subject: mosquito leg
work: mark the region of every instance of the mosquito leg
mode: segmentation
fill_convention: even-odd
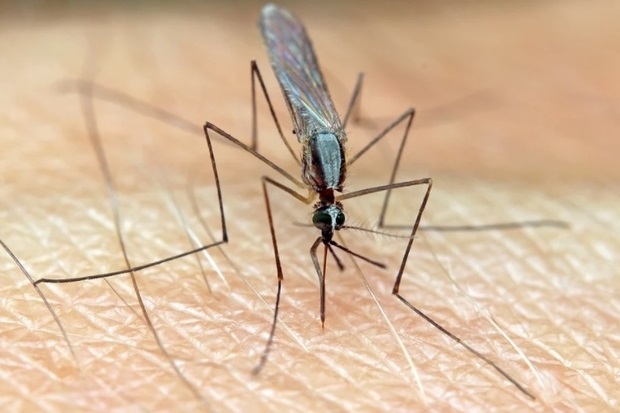
[[[279,252],[277,239],[268,189],[268,184],[276,187],[282,190],[301,202],[309,205],[313,198],[310,193],[306,198],[294,190],[266,176],[262,176],[262,185],[266,210],[267,214],[276,268],[278,283],[274,315],[270,332],[264,351],[258,364],[253,370],[254,375],[259,374],[267,360],[273,344],[278,316],[281,290],[281,286],[283,278],[283,272]]]
[[[429,184],[415,220],[407,246],[394,284],[392,293],[402,302],[408,307],[444,334],[452,339],[495,370],[502,376],[513,384],[518,390],[531,399],[536,399],[525,387],[494,362],[470,346],[416,307],[399,293],[400,286],[407,261],[414,239],[414,237],[419,227],[420,221],[428,200],[432,186],[432,182],[429,178]]]
[[[58,90],[62,93],[68,93],[73,92],[79,94],[85,94],[87,89],[92,90],[92,98],[120,106],[148,118],[154,119],[183,131],[195,134],[203,134],[201,127],[193,122],[178,115],[119,91],[82,79],[66,79],[58,82]]]
[[[284,135],[280,124],[275,112],[274,108],[263,79],[261,73],[255,60],[251,60],[251,77],[252,99],[252,140],[250,148],[258,152],[258,140],[257,117],[256,90],[255,80],[258,79],[262,91],[269,108],[271,116],[278,131],[280,137],[282,141],[295,161],[300,165],[300,160]]]
[[[474,349],[455,335],[434,320],[412,304],[400,294],[396,292],[395,294],[397,298],[409,308],[434,327],[463,347],[495,370],[502,376],[515,386],[521,392],[530,399],[535,400],[535,396],[530,392],[520,383],[494,362],[484,355]]]
[[[522,385],[494,362],[471,347],[423,312],[401,295],[399,291],[404,272],[414,239],[419,227],[422,215],[427,204],[432,186],[432,180],[428,178],[389,184],[357,191],[345,194],[338,198],[338,200],[348,199],[382,191],[386,191],[423,184],[428,185],[427,189],[415,219],[410,235],[394,284],[392,293],[409,308],[436,328],[462,346],[468,351],[486,363],[514,385],[520,391],[529,398],[534,399],[534,396]]]
[[[399,165],[402,154],[408,135],[412,123],[415,115],[415,108],[409,108],[386,127],[374,138],[358,152],[348,160],[347,167],[351,166],[356,161],[371,148],[386,136],[391,131],[402,122],[407,121],[406,128],[402,137],[400,147],[392,170],[392,174],[390,179],[390,183],[394,183],[394,178]]]
[[[58,82],[58,89],[62,92],[76,92],[80,94],[85,94],[88,87],[92,90],[94,98],[121,106],[144,116],[158,120],[184,131],[192,133],[202,133],[199,126],[179,115],[170,112],[121,92],[80,79],[66,79]],[[284,135],[258,65],[252,59],[251,64],[251,88],[252,110],[252,134],[250,147],[258,152],[257,104],[256,100],[256,79],[257,79],[279,135],[287,149],[295,161],[299,164],[300,160]]]
[[[217,166],[213,150],[212,143],[205,124],[204,131],[215,181],[221,220],[222,236],[221,240],[178,254],[150,263],[133,267],[123,270],[100,274],[69,278],[60,279],[48,278],[42,278],[34,282],[35,286],[40,283],[67,283],[111,277],[122,274],[134,273],[141,270],[155,266],[203,251],[216,246],[227,243],[228,239],[221,187]]]
[[[405,266],[417,231],[425,208],[429,198],[432,187],[432,178],[425,178],[397,183],[392,183],[348,193],[337,198],[340,201],[379,192],[385,191],[389,192],[395,189],[415,186],[420,185],[428,185],[425,194],[421,203],[413,226],[410,235],[403,257],[393,289],[393,294],[398,294],[398,292]]]
[[[496,223],[477,225],[433,226],[428,226],[420,227],[419,230],[448,232],[465,231],[473,232],[477,231],[504,230],[524,228],[547,227],[565,229],[569,228],[569,224],[563,221],[547,219],[514,222]],[[395,159],[392,168],[389,180],[389,185],[394,183],[408,137],[415,115],[415,108],[409,108],[386,127],[361,150],[348,160],[347,166],[351,165],[382,139],[397,126],[406,121],[406,127],[401,139],[400,145]],[[391,194],[391,190],[387,190],[379,217],[379,226],[383,228],[402,228],[402,225],[389,225],[385,223],[385,219]]]
[[[264,163],[269,166],[299,187],[305,187],[302,183],[280,167],[255,150],[250,147],[215,125],[207,121],[203,128],[209,151],[212,168],[214,175],[218,197],[222,228],[222,239],[219,241],[153,262],[127,269],[101,274],[70,278],[58,279],[43,278],[34,283],[66,283],[103,278],[139,271],[190,255],[228,242],[220,181],[210,135],[209,130],[218,134],[229,142],[248,152]],[[307,204],[306,199],[302,197]]]
[[[60,279],[46,278],[35,281],[35,285],[39,283],[67,283],[111,277],[138,271],[188,256],[228,242],[226,230],[221,190],[211,143],[207,129],[210,129],[225,138],[227,142],[231,143],[249,152],[299,187],[305,186],[299,181],[262,155],[257,150],[256,103],[256,78],[258,80],[270,110],[271,115],[281,138],[295,160],[299,163],[299,160],[284,136],[258,66],[252,60],[251,67],[252,99],[252,144],[248,146],[230,135],[213,124],[207,123],[203,128],[209,147],[211,161],[216,181],[223,233],[222,240],[146,264],[127,269],[100,274]],[[176,115],[117,91],[82,80],[68,80],[61,83],[62,90],[76,91],[81,95],[86,95],[90,98],[98,98],[130,109],[145,116],[156,119],[185,131],[193,132],[197,130],[191,122]]]
[[[208,134],[207,130],[211,130],[218,134],[225,139],[249,153],[273,169],[300,188],[304,188],[305,186],[302,182],[295,178],[290,174],[270,160],[258,152],[223,130],[210,122],[207,122],[204,127],[206,133]]]
[[[363,84],[364,76],[364,72],[359,72],[356,82],[343,119],[343,129],[346,129],[349,119],[353,116],[352,120],[355,122],[359,120],[359,109]]]

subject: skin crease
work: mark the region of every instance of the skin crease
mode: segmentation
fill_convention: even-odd
[[[67,333],[75,358],[41,298],[6,253],[0,259],[3,284],[0,305],[0,398],[5,411],[491,411],[617,411],[619,335],[614,327],[620,305],[618,263],[618,87],[617,26],[618,7],[614,2],[526,4],[516,3],[499,7],[488,4],[372,8],[340,3],[322,7],[298,4],[287,6],[306,23],[341,117],[358,70],[366,72],[359,124],[349,126],[349,157],[411,104],[418,109],[398,180],[433,177],[434,185],[422,225],[457,225],[551,219],[569,222],[570,228],[528,228],[504,231],[420,233],[408,263],[400,293],[502,368],[537,397],[530,400],[488,366],[420,319],[390,294],[403,249],[403,240],[352,232],[342,234],[349,248],[387,264],[385,271],[359,263],[402,347],[346,255],[339,253],[347,268],[340,273],[332,262],[327,273],[327,321],[322,333],[318,313],[319,292],[308,250],[318,233],[291,223],[310,221],[311,208],[270,190],[285,276],[276,341],[260,376],[252,377],[268,336],[275,298],[276,277],[259,177],[264,174],[288,184],[284,178],[241,151],[214,138],[214,149],[221,178],[230,243],[199,258],[191,257],[135,274],[138,287],[167,358],[146,324],[128,274],[111,280],[41,287]],[[286,134],[299,152],[256,25],[261,4],[246,3],[242,11],[224,6],[193,6],[181,9],[30,10],[10,7],[0,27],[3,54],[0,129],[1,169],[0,237],[34,278],[68,277],[122,269],[125,264],[115,231],[108,191],[84,121],[84,99],[65,81],[89,74],[101,84],[182,116],[196,125],[194,134],[143,116],[125,107],[95,99],[95,120],[113,178],[126,250],[133,266],[192,248],[186,228],[206,243],[211,239],[203,223],[219,237],[219,220],[208,151],[199,127],[207,119],[247,143],[250,137],[249,60],[257,58]],[[350,167],[346,191],[386,183],[402,128]],[[261,151],[296,177],[300,171],[277,137],[259,94]],[[381,197],[343,201],[349,224],[375,228]],[[421,200],[421,189],[395,195],[387,222],[410,224]],[[533,364],[535,374],[483,315],[488,312]],[[476,306],[451,283],[448,275],[475,300]],[[190,194],[196,197],[203,222],[196,216]],[[416,379],[403,347],[416,366]],[[172,358],[184,380],[170,367]]]

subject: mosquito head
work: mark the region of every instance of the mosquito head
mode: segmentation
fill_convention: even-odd
[[[320,230],[322,235],[322,239],[324,243],[329,243],[333,237],[334,231],[338,230],[345,224],[345,216],[340,205],[338,204],[332,204],[330,205],[321,207],[315,210],[312,219],[314,226]]]

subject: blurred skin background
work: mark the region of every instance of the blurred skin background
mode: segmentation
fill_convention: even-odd
[[[477,2],[318,2],[280,2],[305,23],[341,117],[359,71],[366,73],[359,122],[348,129],[351,155],[411,105],[418,110],[397,180],[433,177],[434,187],[422,224],[432,227],[551,220],[567,223],[569,228],[529,227],[498,231],[422,232],[414,244],[401,292],[424,311],[504,369],[537,398],[531,400],[485,364],[410,312],[390,294],[403,246],[401,240],[344,233],[349,247],[388,264],[386,272],[360,265],[380,304],[375,303],[349,260],[344,273],[331,266],[328,273],[326,328],[322,333],[318,319],[318,284],[307,252],[317,233],[293,224],[308,221],[311,208],[272,192],[285,277],[278,330],[270,358],[259,378],[250,376],[267,340],[275,301],[276,278],[259,177],[265,174],[283,181],[277,173],[219,139],[213,143],[222,183],[230,243],[223,248],[137,273],[135,279],[154,329],[145,321],[131,277],[40,287],[67,333],[69,345],[34,287],[7,253],[0,258],[2,281],[0,328],[0,398],[6,411],[484,411],[615,411],[619,401],[617,315],[620,308],[618,273],[618,218],[620,66],[617,26],[620,4],[613,1]],[[91,140],[100,138],[111,173],[125,247],[133,266],[191,249],[221,237],[215,187],[201,125],[208,120],[247,143],[251,132],[250,61],[256,58],[286,134],[298,149],[256,25],[262,2],[233,2],[45,3],[7,2],[0,4],[0,173],[0,237],[34,278],[66,278],[121,269],[126,266],[116,234],[111,197]],[[347,191],[386,183],[402,131],[401,127],[361,159],[349,173]],[[260,150],[296,177],[300,170],[278,139],[265,103],[258,91]],[[347,201],[350,223],[375,229],[381,198]],[[395,197],[389,222],[408,225],[416,213],[423,192],[414,190]],[[489,313],[530,363],[484,317]],[[79,80],[95,82],[91,100]]]

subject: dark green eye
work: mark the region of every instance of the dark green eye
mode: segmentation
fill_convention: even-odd
[[[320,229],[333,226],[332,225],[332,219],[330,214],[324,211],[316,211],[313,215],[312,219],[314,226]]]
[[[340,212],[337,216],[336,219],[336,227],[338,228],[344,225],[345,221],[345,216],[344,214]]]

